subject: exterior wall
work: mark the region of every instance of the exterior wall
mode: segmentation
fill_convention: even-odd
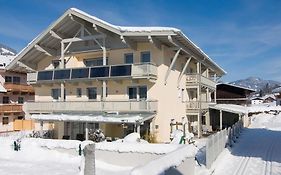
[[[157,79],[155,83],[145,79],[135,80],[124,79],[112,80],[107,80],[107,91],[108,95],[105,100],[129,100],[127,92],[128,87],[133,86],[141,86],[146,85],[148,89],[147,96],[149,100],[158,100],[158,109],[151,128],[153,133],[156,133],[158,142],[170,142],[170,126],[171,118],[178,122],[182,122],[182,118],[186,117],[186,102],[191,100],[198,101],[208,101],[206,91],[202,91],[200,98],[197,98],[197,92],[196,88],[191,89],[187,89],[186,84],[186,75],[184,74],[178,86],[177,82],[180,74],[188,58],[179,55],[175,64],[171,71],[167,80],[167,84],[165,86],[165,77],[174,56],[175,52],[165,46],[160,50],[150,43],[138,43],[137,50],[127,49],[111,50],[107,52],[108,62],[109,65],[124,64],[124,54],[129,53],[133,53],[134,57],[134,63],[140,63],[141,52],[150,51],[152,63],[156,64],[157,68]],[[87,87],[97,87],[97,100],[101,100],[102,88],[102,81],[93,80],[85,82],[81,81],[76,83],[65,83],[66,97],[66,101],[88,101],[87,93],[86,91]],[[66,57],[66,68],[85,67],[83,60],[90,58],[102,58],[102,52],[95,52],[93,53],[85,53],[77,54],[74,56]],[[52,83],[48,84],[35,85],[35,101],[53,101],[51,94],[51,88],[60,88],[60,83]],[[118,136],[123,135],[123,131],[118,126],[108,125],[102,125],[103,129],[109,134]],[[49,56],[44,58],[37,65],[38,70],[42,70],[53,69],[52,60]],[[195,60],[192,60],[186,72],[191,73],[197,73],[197,66]],[[76,88],[82,88],[82,97],[76,97]],[[194,91],[192,98],[190,91]],[[206,72],[202,74],[207,74]]]

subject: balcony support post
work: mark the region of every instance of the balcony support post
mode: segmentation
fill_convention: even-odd
[[[223,124],[222,119],[223,115],[222,114],[222,110],[220,110],[220,130],[222,130],[223,126],[222,127]]]
[[[88,122],[86,122],[85,125],[85,140],[89,140],[89,133]]]
[[[192,57],[189,57],[184,66],[179,76],[177,83],[177,87],[179,88],[179,84],[184,74],[185,73],[188,66],[190,62]]]
[[[202,126],[201,118],[202,116],[202,106],[201,91],[202,86],[201,81],[201,63],[199,62],[197,62],[197,66],[198,82],[197,94],[198,106],[199,111],[198,114],[198,138],[201,138],[202,134],[202,128],[201,130]]]
[[[105,66],[107,64],[106,61],[106,51],[105,42],[105,38],[103,38],[103,44],[102,48],[103,52],[103,65]],[[103,99],[101,100],[105,101],[106,99],[106,87],[107,85],[105,80],[103,80],[102,85],[102,95]]]
[[[60,69],[64,69],[65,68],[64,55],[64,44],[65,43],[61,42],[61,50],[60,65]],[[61,100],[59,101],[65,101],[65,91],[64,93],[65,89],[65,85],[63,81],[60,85],[61,94],[59,95],[61,96],[60,98]]]
[[[164,82],[165,86],[167,84],[167,80],[169,75],[171,71],[174,66],[174,64],[175,64],[180,52],[182,49],[178,49],[178,50],[175,54],[171,63],[166,73]]]

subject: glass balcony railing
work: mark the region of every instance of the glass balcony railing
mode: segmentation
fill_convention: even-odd
[[[155,64],[149,63],[141,63],[139,64],[135,64],[113,65],[99,66],[91,67],[75,68],[65,69],[45,70],[32,73],[28,73],[27,78],[27,82],[32,83],[40,82],[57,81],[67,81],[83,79],[94,79],[117,78],[127,77],[132,78],[150,78],[157,79],[157,68]]]

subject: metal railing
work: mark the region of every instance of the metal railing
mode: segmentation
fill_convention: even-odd
[[[41,102],[27,102],[24,106],[25,111],[32,112],[82,112],[80,111],[89,112],[99,112],[104,111],[108,112],[113,111],[113,112],[117,111],[132,112],[153,112],[157,111],[157,101],[153,101],[149,100],[150,101],[68,101],[60,102],[62,101],[54,102],[47,101]]]
[[[208,78],[202,75],[198,74],[187,74],[186,79],[186,84],[187,86],[197,84],[201,82],[201,85],[202,84],[212,88],[216,88],[216,82],[210,78]],[[201,81],[200,80],[201,78]]]
[[[219,132],[208,137],[208,139],[206,145],[206,164],[207,168],[211,168],[211,167],[213,163],[226,146],[230,146],[231,147],[236,140],[240,135],[241,131],[243,127],[243,123],[242,120],[240,120],[237,122],[231,127],[227,129],[222,130]]]
[[[69,81],[73,80],[78,81],[76,80],[80,78],[73,78],[72,75],[72,70],[76,69],[88,69],[87,72],[90,72],[82,78],[85,80],[86,79],[98,79],[121,78],[128,77],[137,78],[150,77],[156,79],[157,77],[157,67],[155,64],[151,63],[137,63],[135,64],[128,64],[108,65],[104,66],[84,67],[77,68],[59,69],[49,70],[39,71],[31,73],[27,73],[27,82],[30,84],[35,83],[38,81],[42,82],[59,81],[65,81],[65,80]],[[63,71],[64,70],[68,70],[70,75],[65,78],[59,79],[55,79],[55,73],[59,71]],[[38,74],[42,73],[45,72],[51,72],[49,73],[53,75],[47,80],[40,80]],[[92,69],[101,69],[102,76],[95,76],[93,77],[94,74],[90,73]],[[120,69],[120,75],[116,75],[116,71],[113,76],[113,68],[117,71],[119,67]],[[124,66],[128,69],[125,73],[124,71]],[[101,68],[106,68],[106,70],[104,69]],[[80,80],[82,80],[81,77]]]
[[[32,86],[25,84],[18,84],[8,83],[4,83],[4,87],[7,91],[16,92],[27,92],[31,93],[35,91],[34,90]]]

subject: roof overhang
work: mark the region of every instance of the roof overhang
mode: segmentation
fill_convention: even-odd
[[[57,121],[78,122],[83,122],[102,123],[113,123],[120,124],[124,123],[131,124],[139,124],[151,119],[156,115],[152,113],[128,113],[126,114],[32,114],[31,118],[36,120],[47,121]]]
[[[42,59],[51,55],[54,56],[60,56],[61,42],[62,39],[70,38],[74,37],[77,32],[82,25],[94,34],[98,34],[102,33],[107,35],[105,37],[112,38],[114,42],[119,42],[121,47],[128,47],[128,43],[135,42],[143,42],[160,43],[168,46],[169,47],[180,47],[188,56],[192,55],[197,60],[211,69],[216,72],[217,76],[221,76],[227,73],[210,58],[186,36],[178,29],[169,27],[126,27],[113,25],[98,18],[90,15],[80,10],[73,8],[68,10],[45,30],[26,46],[6,68],[9,69],[25,72],[36,70],[36,64]],[[123,43],[127,41],[127,45]],[[110,49],[111,46],[106,46]],[[173,42],[170,41],[172,37]]]

